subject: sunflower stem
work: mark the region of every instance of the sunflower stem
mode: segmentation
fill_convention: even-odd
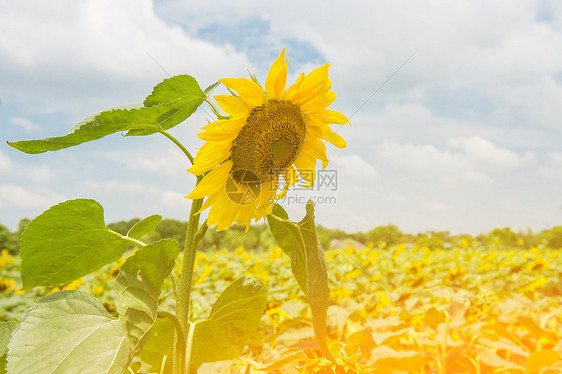
[[[197,235],[199,230],[199,214],[196,214],[202,206],[203,199],[195,199],[192,202],[188,224],[182,263],[180,280],[176,305],[176,312],[184,337],[184,348],[186,342],[185,338],[189,330],[189,311],[192,280],[198,241],[201,239],[201,235]],[[181,373],[186,373],[189,368],[189,362],[186,358],[192,355],[184,350],[180,350],[180,346],[176,346],[174,355],[177,362],[177,367],[181,368]],[[197,184],[201,181],[202,176],[197,177]],[[202,227],[206,227],[205,222]]]
[[[190,152],[183,146],[183,144],[165,130],[161,128],[158,131],[172,141],[177,146],[178,146],[187,157],[192,165],[193,165],[194,159]]]

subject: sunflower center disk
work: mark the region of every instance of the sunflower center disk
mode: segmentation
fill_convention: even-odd
[[[281,171],[291,165],[297,157],[302,147],[305,138],[306,128],[302,113],[299,107],[289,101],[279,100],[267,100],[264,105],[254,108],[248,117],[246,123],[233,143],[231,154],[233,165],[232,177],[236,182],[246,184],[252,187],[257,187],[261,183],[273,179],[279,175]]]

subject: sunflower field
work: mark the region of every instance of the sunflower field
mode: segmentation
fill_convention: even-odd
[[[345,241],[334,241],[330,249],[325,251],[331,293],[327,316],[328,342],[335,362],[321,357],[311,324],[310,309],[291,271],[290,259],[276,246],[260,249],[212,247],[197,253],[193,284],[192,318],[204,318],[210,313],[213,302],[228,284],[243,276],[255,276],[268,286],[267,305],[256,334],[241,356],[235,360],[204,364],[198,373],[545,373],[562,373],[562,248],[528,247],[521,242],[513,246],[456,238],[442,247],[410,243],[388,246],[384,243],[359,247],[348,246]],[[95,295],[110,314],[116,311],[113,287],[120,263],[111,265],[70,283],[53,288],[37,287],[28,292],[21,292],[17,258],[4,250],[0,256],[0,319],[8,320],[20,318],[28,304],[47,294],[62,290],[82,290]],[[173,311],[173,280],[167,277],[159,301],[161,309]],[[130,373],[161,373],[160,369],[152,371],[133,363],[129,369]],[[158,344],[157,336],[145,345],[145,356],[150,353],[151,344]],[[417,243],[430,242],[429,238],[418,239]]]
[[[298,188],[313,188],[319,172],[329,165],[326,143],[343,150],[348,142],[336,132],[351,119],[330,108],[335,99],[327,62],[288,84],[288,59],[283,48],[263,82],[251,73],[249,78],[222,78],[204,90],[193,76],[185,74],[170,77],[157,84],[143,102],[109,109],[85,118],[63,136],[8,142],[9,146],[28,155],[62,150],[118,133],[128,136],[163,136],[181,151],[196,185],[185,198],[191,201],[187,224],[180,223],[172,236],[161,227],[171,225],[157,213],[118,228],[105,223],[104,207],[90,197],[62,201],[21,225],[17,235],[7,235],[0,226],[0,244],[8,247],[0,253],[0,374],[96,374],[309,373],[342,374],[365,373],[562,373],[562,226],[535,235],[517,235],[507,228],[494,230],[484,237],[430,232],[426,235],[402,235],[393,224],[350,236],[337,230],[326,230],[316,223],[314,199],[302,202],[303,218],[295,222],[278,202]],[[196,136],[205,143],[190,151],[169,130],[185,122],[203,104],[215,115]],[[228,94],[211,95],[220,85]]]

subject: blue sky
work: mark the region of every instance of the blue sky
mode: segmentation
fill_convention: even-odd
[[[188,165],[171,143],[162,137],[126,138],[116,135],[70,149],[39,155],[25,155],[5,145],[6,141],[62,135],[83,118],[110,107],[143,101],[154,85],[170,75],[191,74],[204,88],[222,77],[244,77],[251,70],[262,83],[273,60],[285,47],[290,64],[289,80],[328,61],[333,90],[339,95],[332,108],[350,116],[411,54],[415,56],[351,119],[354,127],[344,126],[339,132],[349,143],[344,151],[328,145],[329,169],[338,171],[338,190],[293,191],[294,201],[284,203],[295,221],[304,214],[303,198],[317,198],[317,221],[327,226],[355,231],[393,222],[409,233],[430,230],[479,233],[498,227],[541,230],[562,223],[562,43],[562,4],[555,1],[485,1],[457,2],[331,1],[237,2],[154,1],[0,1],[0,222],[14,229],[22,217],[34,217],[53,204],[76,197],[92,198],[104,205],[107,222],[156,214],[185,220],[190,202],[182,197],[192,190],[195,179],[184,172]],[[203,106],[186,122],[172,131],[194,153],[202,143],[195,135],[211,116]]]

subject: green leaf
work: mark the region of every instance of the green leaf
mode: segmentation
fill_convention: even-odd
[[[64,202],[50,208],[29,223],[22,235],[21,242],[21,274],[24,291],[37,286],[50,286],[70,282],[94,271],[109,263],[117,261],[131,244],[125,237],[107,228],[104,223],[103,208],[96,201],[87,199],[77,199]]]
[[[166,79],[154,87],[152,92],[149,96],[148,95],[143,103],[145,107],[150,107],[156,105],[171,103],[184,98],[187,96],[192,97],[200,97],[205,98],[204,92],[203,92],[194,78],[188,75],[178,75]]]
[[[144,107],[154,110],[158,113],[155,123],[156,130],[151,127],[130,129],[126,136],[143,136],[155,133],[160,126],[163,130],[167,130],[182,122],[193,114],[202,103],[206,97],[205,93],[203,92],[194,78],[188,75],[179,75],[166,79],[155,87],[152,93],[144,100]],[[159,111],[161,107],[167,108],[164,112]]]
[[[148,366],[149,372],[164,373],[169,373],[172,371],[173,349],[173,344],[175,337],[175,332],[173,323],[167,318],[158,318],[154,323],[147,336],[147,338],[142,350],[139,355],[142,362]],[[166,362],[164,366],[164,370],[161,370],[164,357],[166,358]]]
[[[163,218],[159,215],[152,215],[138,222],[128,231],[127,236],[135,239],[139,239],[146,234],[153,231]]]
[[[138,353],[142,348],[148,333],[157,317],[158,300],[164,280],[173,269],[179,250],[177,242],[171,239],[165,239],[148,245],[127,259],[120,269],[115,284],[115,299],[125,335],[134,354]]]
[[[145,100],[144,107],[134,107],[128,106],[129,109],[111,109],[89,117],[73,128],[69,134],[63,136],[51,137],[43,139],[8,142],[9,145],[25,153],[34,154],[58,150],[95,140],[114,133],[128,131],[126,135],[130,136],[149,135],[155,133],[161,128],[165,130],[172,128],[186,119],[193,113],[206,97],[194,78],[186,75],[180,75],[165,80],[154,88],[153,92]]]
[[[326,263],[323,250],[317,238],[314,219],[314,205],[310,199],[306,206],[306,215],[298,224],[288,220],[288,215],[279,204],[275,204],[271,215],[267,217],[270,230],[278,244],[291,259],[292,272],[311,307],[313,327],[321,350],[325,357],[332,359],[326,341],[326,315],[328,307],[329,291]]]
[[[300,236],[300,230],[298,226],[290,221],[287,213],[279,204],[275,203],[271,214],[268,217],[268,221],[271,233],[272,233],[278,245],[291,259],[293,254],[293,249],[295,246],[295,238]]]
[[[220,85],[220,82],[218,81],[216,82],[205,89],[204,92],[207,97],[211,94],[214,89]]]
[[[7,372],[11,374],[42,374],[46,373],[57,374],[75,373],[88,374],[123,373],[128,367],[131,357],[125,338],[122,333],[120,321],[111,317],[93,296],[84,292],[67,290],[55,293],[41,299],[27,310],[13,334],[9,344]]]
[[[15,329],[18,324],[14,321],[2,321],[0,324],[0,373],[2,374],[6,373],[6,361],[7,347],[11,337],[12,333]]]
[[[267,298],[267,288],[262,281],[254,277],[242,277],[227,287],[219,297],[215,303],[208,318],[195,323],[191,360],[194,365],[199,365],[203,363],[232,359],[238,357],[257,330],[258,325],[265,309]]]

